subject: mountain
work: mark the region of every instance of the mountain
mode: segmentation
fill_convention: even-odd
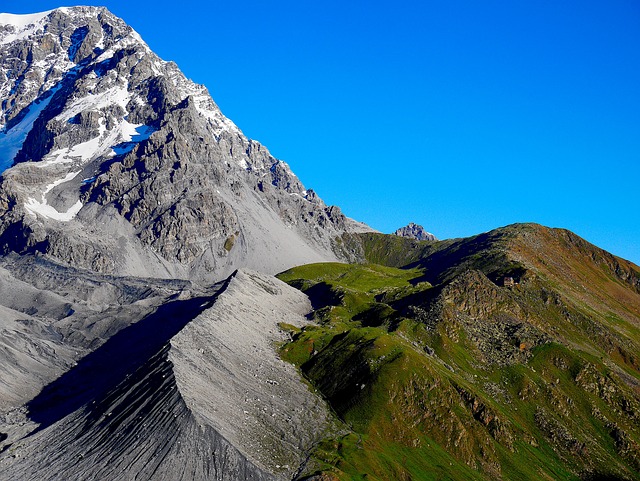
[[[407,226],[397,229],[394,234],[401,237],[412,238],[418,240],[429,240],[433,241],[438,240],[434,235],[428,232],[420,225],[410,222]]]
[[[302,185],[290,169],[224,117],[205,89],[187,80],[174,64],[160,60],[130,27],[101,7],[72,7],[31,15],[0,14],[0,126],[0,479],[202,480],[523,480],[631,480],[640,478],[640,267],[595,247],[569,231],[519,223],[464,239],[418,240],[424,230],[412,223],[396,235],[383,235],[348,218]]]
[[[4,252],[41,253],[67,264],[104,273],[172,278],[220,279],[242,266],[273,272],[304,262],[337,259],[332,239],[341,233],[372,230],[347,218],[334,206],[328,208],[312,190],[307,190],[284,162],[275,159],[262,145],[245,137],[220,111],[205,88],[188,80],[175,64],[158,58],[133,29],[101,7],[72,7],[31,15],[2,14],[0,18],[0,90],[2,97],[0,148],[0,167],[3,171],[0,187],[0,248]]]
[[[295,364],[350,429],[350,433],[325,440],[311,455],[325,479],[354,479],[367,472],[367,479],[519,479],[633,480],[640,474],[640,267],[597,248],[569,231],[519,223],[466,239],[426,242],[378,234],[359,234],[344,241],[359,248],[365,264],[315,264],[292,269],[278,276],[309,295],[317,325],[295,330],[293,341],[280,348],[284,358]]]
[[[272,277],[250,271],[239,271],[224,282],[205,288],[182,281],[106,277],[82,272],[63,272],[43,260],[33,266],[41,280],[38,290],[12,278],[12,287],[3,287],[3,293],[16,293],[16,300],[2,311],[3,335],[0,341],[2,379],[16,379],[16,384],[0,391],[3,415],[0,419],[0,479],[166,479],[267,480],[290,479],[306,458],[308,450],[328,433],[337,431],[326,406],[301,380],[295,369],[281,361],[271,346],[286,341],[286,335],[277,327],[280,322],[301,326],[309,322],[302,316],[309,308],[307,297]],[[23,306],[31,297],[47,299],[40,311],[27,314]],[[63,284],[55,274],[64,276]]]
[[[322,400],[310,392],[297,371],[279,359],[271,346],[286,339],[276,323],[302,324],[308,304],[306,297],[278,281],[246,267],[272,273],[303,262],[337,259],[341,253],[335,239],[343,233],[372,230],[344,216],[336,206],[327,207],[311,189],[306,189],[289,168],[223,116],[205,88],[187,80],[174,63],[161,61],[129,26],[103,8],[73,6],[33,15],[0,14],[0,91],[2,95],[0,146],[0,378],[0,479],[87,479],[290,479],[303,462],[309,449],[336,426]]]

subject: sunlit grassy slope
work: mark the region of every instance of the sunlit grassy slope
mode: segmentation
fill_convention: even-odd
[[[470,239],[423,243],[387,236],[366,234],[360,239],[345,239],[345,243],[359,242],[366,259],[388,264],[314,264],[291,269],[278,277],[310,295],[316,323],[300,330],[287,325],[293,340],[281,347],[282,358],[298,366],[311,385],[321,393],[344,424],[344,435],[323,441],[314,451],[301,477],[348,480],[629,479],[640,479],[640,372],[638,368],[640,283],[636,266],[609,255],[569,233],[533,225],[512,226]],[[504,287],[504,277],[513,277],[516,285]]]

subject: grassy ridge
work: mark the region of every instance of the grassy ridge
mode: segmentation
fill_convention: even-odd
[[[638,457],[640,441],[639,396],[607,363],[598,344],[583,336],[580,343],[590,349],[569,347],[562,332],[554,342],[551,329],[571,325],[554,302],[540,306],[538,283],[508,289],[498,286],[482,274],[431,275],[414,260],[415,268],[405,269],[376,265],[316,264],[294,268],[278,276],[311,297],[317,323],[301,330],[290,328],[293,340],[280,348],[282,358],[298,366],[306,378],[325,398],[347,429],[345,436],[324,441],[314,452],[305,476],[323,473],[326,479],[432,480],[439,479],[583,479],[610,476],[614,479],[637,479],[640,475]],[[496,328],[515,331],[493,346],[481,334]],[[433,287],[426,279],[451,279]],[[425,243],[425,252],[435,249]]]

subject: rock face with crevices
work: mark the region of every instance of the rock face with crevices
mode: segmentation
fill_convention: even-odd
[[[1,94],[0,131],[0,249],[4,252],[41,253],[72,265],[105,273],[172,278],[221,279],[241,265],[274,273],[298,263],[335,259],[343,254],[333,241],[340,234],[370,229],[347,218],[334,206],[328,208],[312,190],[307,191],[285,163],[274,158],[263,145],[248,139],[216,106],[205,87],[187,80],[175,64],[158,58],[131,27],[102,7],[72,7],[27,16],[2,14],[0,18],[0,90]]]
[[[411,222],[408,225],[398,229],[393,233],[396,235],[402,237],[414,239],[421,241],[425,240],[430,241],[434,241],[438,240],[435,235],[428,232],[420,225]]]
[[[306,296],[267,275],[300,263],[335,259],[345,255],[336,239],[344,233],[371,230],[344,216],[338,207],[325,205],[312,189],[307,190],[284,162],[276,159],[259,143],[246,138],[220,111],[205,88],[188,80],[175,64],[159,59],[131,27],[102,7],[70,7],[29,15],[0,14],[0,349],[0,479],[272,480],[291,479],[305,466],[311,447],[337,428],[323,400],[308,389],[295,368],[278,359],[277,346],[288,338],[278,324],[303,325],[310,306]]]

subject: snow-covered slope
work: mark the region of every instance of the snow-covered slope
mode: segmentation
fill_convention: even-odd
[[[2,33],[0,33],[0,44],[4,44],[27,39],[34,35],[36,31],[44,26],[47,16],[51,14],[52,10],[43,12],[31,14],[21,14],[0,13],[0,28],[2,28]],[[62,12],[68,9],[61,8]]]
[[[337,207],[327,207],[312,191],[305,188],[285,163],[272,157],[262,145],[246,138],[234,124],[222,114],[204,87],[187,80],[174,63],[159,60],[135,31],[102,7],[71,7],[27,16],[0,14],[0,90],[2,101],[0,112],[0,170],[3,179],[0,188],[0,249],[22,253],[38,251],[76,265],[104,272],[169,277],[222,277],[237,267],[247,266],[272,272],[300,263],[336,259],[335,238],[344,232],[369,229],[344,217]]]

